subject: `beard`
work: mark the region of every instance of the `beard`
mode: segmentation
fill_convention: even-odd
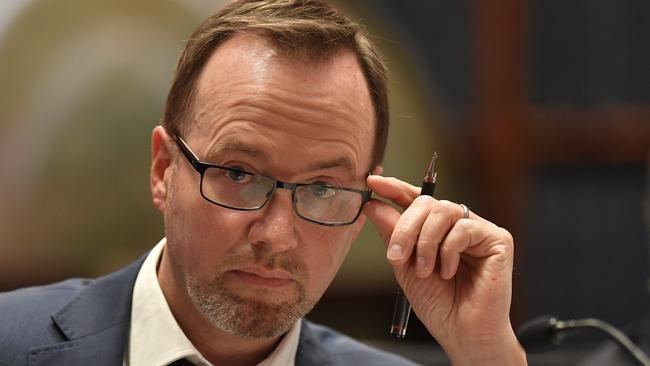
[[[297,320],[305,315],[315,306],[317,299],[310,299],[307,295],[304,287],[300,280],[307,277],[307,268],[301,261],[288,257],[287,253],[268,253],[264,248],[244,245],[227,254],[218,267],[225,269],[237,269],[253,263],[268,268],[280,268],[294,275],[296,280],[280,288],[243,288],[240,284],[235,285],[228,281],[229,271],[225,270],[209,281],[198,279],[185,271],[185,284],[189,297],[202,314],[217,328],[232,335],[249,338],[270,338],[279,336],[287,332]]]
[[[304,289],[301,285],[297,285],[295,300],[286,300],[278,302],[273,302],[255,298],[246,297],[238,294],[226,286],[222,276],[208,283],[204,283],[189,277],[186,282],[188,294],[203,315],[207,318],[219,329],[235,336],[250,338],[269,338],[279,336],[287,332],[299,318],[308,313],[315,306],[315,301],[308,301]]]

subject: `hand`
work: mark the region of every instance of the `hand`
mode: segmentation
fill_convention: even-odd
[[[365,206],[364,213],[374,224],[388,248],[387,256],[394,269],[396,278],[411,303],[414,311],[435,339],[439,342],[455,365],[486,364],[510,365],[526,363],[523,350],[517,341],[510,323],[509,316],[512,287],[513,256],[514,246],[512,236],[505,230],[473,213],[467,218],[463,218],[464,210],[460,205],[426,196],[420,196],[420,189],[397,179],[371,175],[368,179],[368,185],[376,194],[391,201],[406,210],[401,214],[385,202],[373,199]]]

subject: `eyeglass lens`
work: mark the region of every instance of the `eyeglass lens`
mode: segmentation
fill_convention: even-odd
[[[271,178],[234,169],[210,167],[204,171],[201,186],[201,191],[204,197],[215,203],[235,209],[257,209],[264,205],[276,187],[276,181]],[[297,214],[304,218],[324,224],[338,224],[352,222],[357,216],[364,199],[360,192],[326,186],[318,184],[298,185],[294,193],[294,206]]]

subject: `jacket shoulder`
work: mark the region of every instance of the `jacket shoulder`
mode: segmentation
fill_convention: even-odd
[[[400,356],[371,347],[363,343],[329,328],[328,327],[312,323],[303,319],[304,324],[302,330],[306,337],[311,338],[312,343],[302,342],[304,346],[311,344],[322,349],[332,365],[347,365],[356,366],[360,365],[393,366],[416,366],[417,364]]]
[[[52,314],[67,304],[81,291],[93,281],[88,279],[70,279],[65,281],[48,285],[24,288],[8,292],[0,293],[0,324],[2,324],[0,336],[0,364],[5,365],[12,365],[18,355],[25,355],[30,347],[40,344],[47,344],[61,341],[63,336],[53,322],[51,318]]]
[[[89,279],[75,278],[47,285],[23,288],[8,292],[0,293],[0,318],[5,322],[20,319],[24,316],[31,318],[38,314],[55,311],[68,302],[93,281]]]

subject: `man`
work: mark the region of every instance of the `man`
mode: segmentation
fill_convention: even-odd
[[[155,127],[152,136],[151,190],[154,204],[164,216],[165,237],[152,251],[126,269],[96,280],[71,280],[58,284],[13,292],[0,296],[0,316],[4,327],[0,335],[0,365],[145,365],[192,364],[237,365],[407,365],[408,361],[371,349],[351,339],[303,319],[325,291],[367,218],[372,221],[388,246],[387,256],[416,313],[456,365],[525,365],[525,356],[515,337],[509,321],[513,242],[508,232],[470,212],[464,206],[419,195],[419,189],[397,179],[378,176],[387,136],[388,115],[384,65],[358,25],[325,3],[305,0],[257,1],[235,1],[203,23],[191,38],[180,58],[168,98],[162,126]],[[403,215],[382,201],[371,198],[368,190],[405,208]]]

